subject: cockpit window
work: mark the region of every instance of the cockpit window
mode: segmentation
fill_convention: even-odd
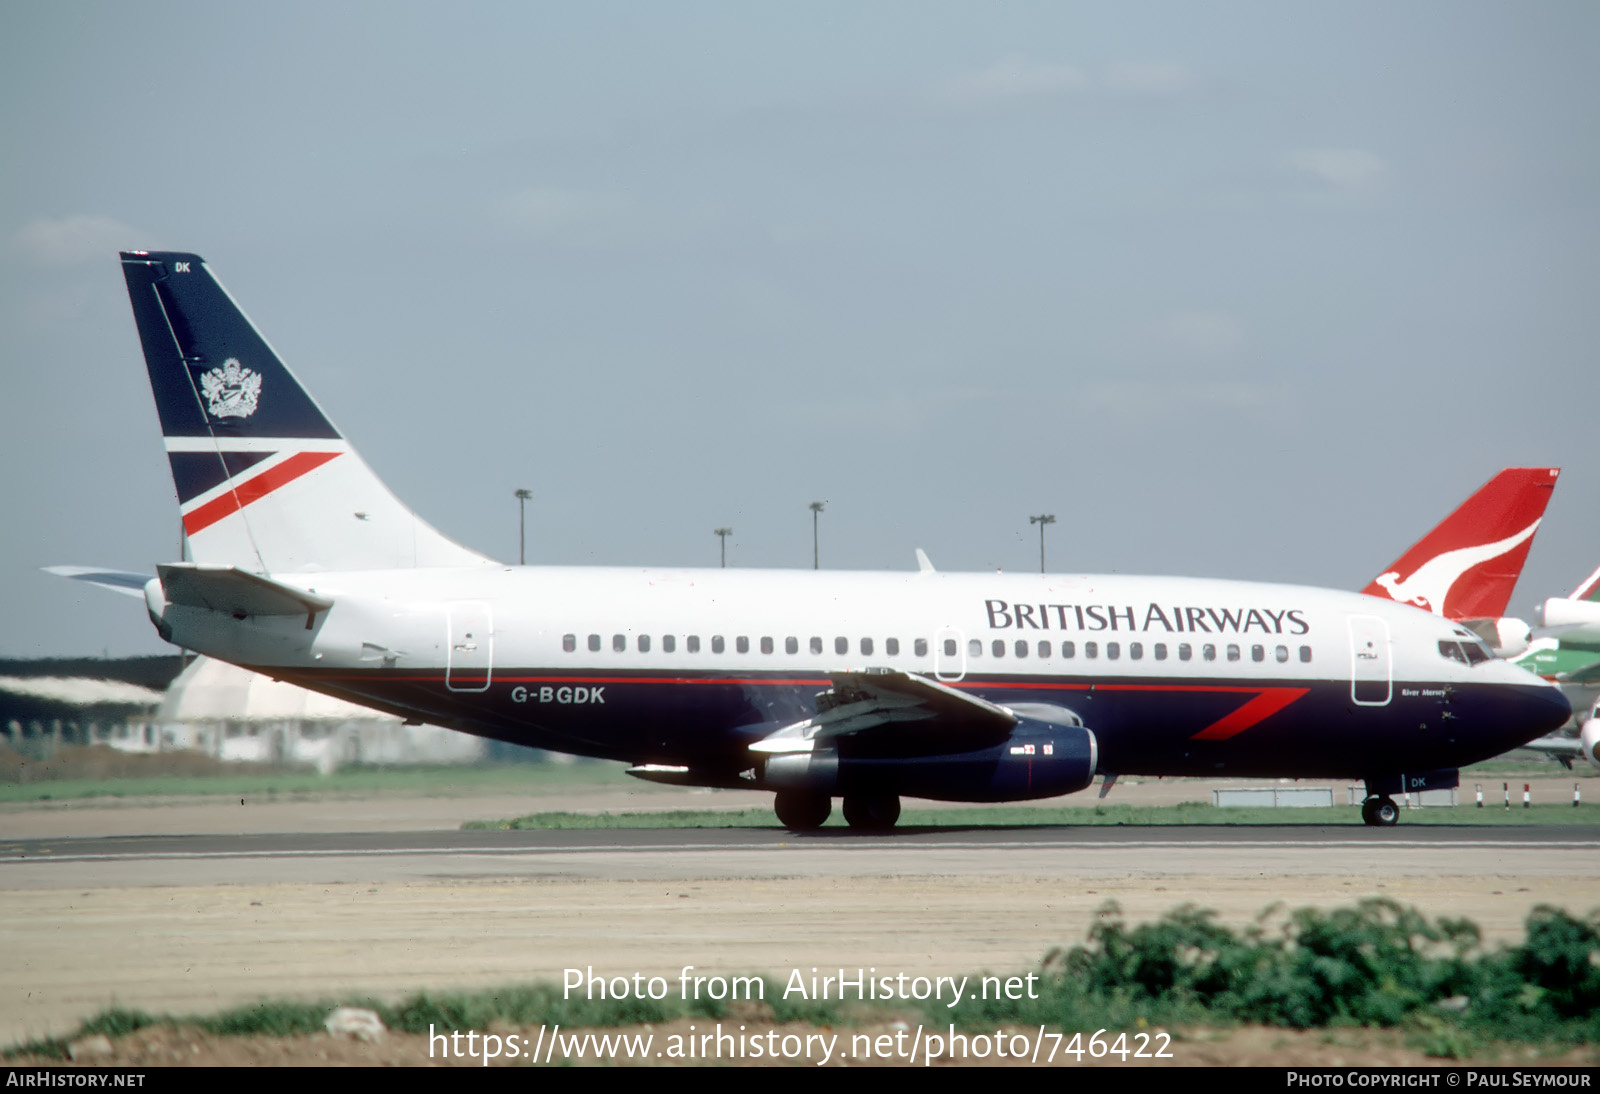
[[[1463,663],[1474,665],[1494,659],[1491,653],[1480,641],[1466,641],[1458,642],[1447,640],[1442,640],[1437,643],[1442,657]]]

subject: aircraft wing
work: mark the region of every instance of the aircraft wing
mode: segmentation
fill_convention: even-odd
[[[811,752],[817,743],[843,737],[871,735],[877,741],[895,740],[935,751],[964,751],[991,746],[1006,738],[1019,721],[1015,712],[923,677],[881,668],[831,674],[832,688],[818,694],[818,713],[812,717],[785,727],[750,745],[751,750],[768,753]]]
[[[83,581],[123,594],[142,598],[145,585],[152,579],[152,575],[111,570],[99,567],[70,566],[43,567],[46,572],[71,579]]]
[[[1570,770],[1574,760],[1582,756],[1582,742],[1577,737],[1545,736],[1519,747],[1544,754],[1557,761],[1564,767]]]
[[[1568,683],[1588,685],[1600,683],[1600,655],[1595,660],[1582,666],[1557,675],[1556,679],[1562,683]]]

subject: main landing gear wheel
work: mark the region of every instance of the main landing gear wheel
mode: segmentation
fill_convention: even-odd
[[[1398,821],[1399,809],[1393,799],[1386,796],[1375,796],[1367,799],[1362,806],[1362,819],[1367,826],[1385,827],[1394,826]]]
[[[900,800],[895,794],[846,795],[843,800],[843,812],[849,827],[862,831],[887,831],[893,828],[900,816]]]
[[[778,819],[785,827],[798,831],[814,830],[822,826],[831,814],[832,805],[830,796],[797,791],[781,791],[775,795],[774,808]]]

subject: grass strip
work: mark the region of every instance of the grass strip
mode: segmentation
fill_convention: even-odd
[[[266,771],[240,770],[214,775],[158,775],[112,778],[76,778],[0,783],[0,803],[74,800],[96,797],[127,798],[177,796],[303,796],[400,792],[441,796],[463,791],[533,793],[607,786],[637,786],[619,763],[581,763],[577,764],[514,764],[484,767],[465,766],[349,768],[323,775],[308,769]]]

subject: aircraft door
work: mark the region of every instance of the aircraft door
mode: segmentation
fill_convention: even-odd
[[[1348,623],[1352,661],[1352,701],[1359,705],[1380,706],[1389,703],[1392,692],[1392,664],[1389,627],[1386,621],[1376,616],[1348,616]]]
[[[966,667],[966,643],[963,632],[959,629],[947,627],[939,629],[934,636],[935,673],[936,679],[945,682],[959,681],[964,678]]]
[[[449,610],[449,643],[447,657],[446,685],[449,690],[460,692],[481,692],[488,689],[492,672],[493,638],[492,611],[489,605],[481,602],[457,602],[451,604]]]

